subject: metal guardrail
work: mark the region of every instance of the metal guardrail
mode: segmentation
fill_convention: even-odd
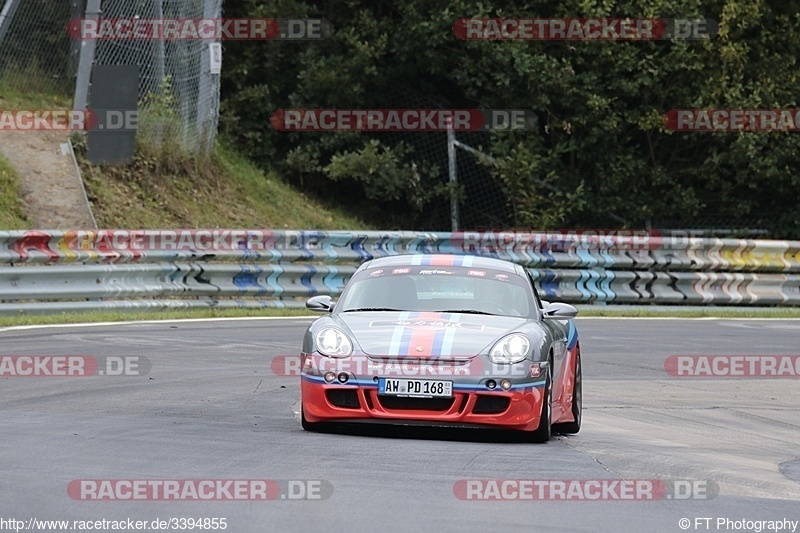
[[[144,231],[105,230],[56,232],[40,231],[0,232],[0,314],[37,313],[105,309],[302,307],[302,298],[317,294],[337,295],[360,263],[371,258],[397,254],[433,252],[486,255],[511,260],[530,269],[545,299],[579,303],[622,303],[746,305],[800,305],[800,242],[727,239],[694,239],[680,236],[638,235],[594,236],[590,233],[459,233],[226,230]]]

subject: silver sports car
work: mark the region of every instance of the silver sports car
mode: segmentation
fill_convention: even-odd
[[[308,299],[307,308],[331,314],[314,321],[305,334],[302,352],[302,426],[309,431],[329,422],[354,422],[512,429],[524,432],[534,442],[548,441],[552,432],[577,433],[581,425],[581,351],[573,319],[578,311],[568,304],[541,302],[530,274],[521,266],[501,260],[469,255],[401,255],[370,260],[362,265],[347,284],[337,303],[328,295]]]

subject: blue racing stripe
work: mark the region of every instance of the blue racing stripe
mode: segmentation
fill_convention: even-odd
[[[333,382],[327,383],[322,376],[305,375],[305,374],[300,377],[303,380],[315,383],[326,384],[334,386],[342,386],[346,387],[355,385],[364,388],[377,388],[378,384],[371,379],[367,380],[362,380],[354,379],[350,380],[346,383],[342,384],[335,380]]]
[[[476,391],[491,392],[484,384],[459,384],[453,383],[453,390],[466,391]],[[542,380],[532,382],[528,382],[513,384],[510,391],[521,390],[544,387],[546,381]],[[496,390],[492,392],[506,392],[501,390]]]
[[[356,385],[363,388],[377,388],[378,384],[372,379],[367,380],[363,379],[355,379],[342,384],[335,380],[328,384],[334,386],[351,386]],[[483,384],[459,384],[453,383],[453,391],[475,391],[492,392]],[[509,391],[521,390],[537,388],[542,388],[545,384],[544,380],[520,383],[513,385]],[[326,383],[323,377],[303,374],[300,379],[311,382],[324,384]],[[398,378],[401,379],[422,379],[410,377],[411,378]],[[508,392],[506,391],[495,391],[493,392]]]
[[[398,354],[394,355],[408,355],[409,353],[410,343],[414,330],[410,328],[403,328]]]
[[[396,356],[400,354],[400,347],[403,333],[407,329],[403,326],[394,326],[388,352],[389,353],[385,355]],[[406,321],[410,317],[411,313],[407,312],[402,312],[399,316],[399,321]]]
[[[578,333],[573,320],[569,320],[569,330],[567,340],[567,348],[571,350],[577,345],[578,339]]]
[[[445,332],[443,337],[442,350],[440,355],[452,355],[453,348],[453,344],[455,339],[456,333],[456,328],[448,328]]]
[[[442,355],[442,348],[444,340],[445,334],[445,330],[437,330],[434,335],[430,356],[434,357]]]

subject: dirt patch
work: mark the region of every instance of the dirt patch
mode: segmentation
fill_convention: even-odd
[[[94,225],[91,215],[86,205],[81,184],[71,156],[62,154],[61,144],[67,142],[67,135],[63,132],[39,131],[0,131],[0,153],[8,160],[19,176],[21,193],[25,208],[25,215],[37,229],[62,230],[93,229]]]

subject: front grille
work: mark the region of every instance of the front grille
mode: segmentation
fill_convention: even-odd
[[[364,394],[364,398],[366,402],[367,406],[369,410],[373,410],[374,406],[371,393],[368,391]]]
[[[454,402],[454,398],[408,398],[388,396],[379,396],[378,398],[382,407],[391,410],[416,410],[439,411],[446,411],[451,408]]]
[[[458,409],[459,414],[462,414],[466,408],[469,399],[469,395],[465,394],[463,397]]]
[[[478,395],[475,405],[473,409],[473,414],[499,414],[507,410],[510,404],[510,398],[502,396],[488,395]]]
[[[360,406],[357,391],[352,389],[327,389],[326,394],[327,400],[334,406],[339,408],[358,409]]]

